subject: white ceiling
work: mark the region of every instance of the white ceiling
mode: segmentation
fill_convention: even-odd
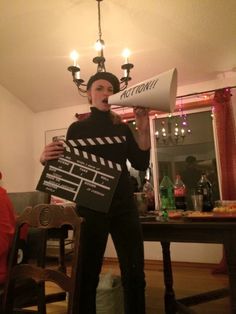
[[[133,51],[130,60],[135,66],[131,74],[133,78],[132,83],[137,83],[170,69],[174,67],[178,69],[178,86],[216,79],[224,73],[232,73],[236,75],[236,0],[105,0],[101,2],[102,30],[105,45],[106,69],[120,77],[123,73],[119,66],[123,63],[121,52],[123,48],[128,47]],[[81,68],[81,75],[85,80],[96,71],[96,66],[92,62],[92,58],[96,55],[93,46],[98,37],[97,0],[0,0],[0,84],[17,97],[35,112],[53,109],[85,103],[86,99],[79,96],[76,87],[72,82],[71,74],[67,71],[67,67],[71,65],[69,54],[75,48],[80,54],[79,64]]]

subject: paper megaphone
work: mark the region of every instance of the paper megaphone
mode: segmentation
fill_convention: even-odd
[[[139,106],[148,108],[153,109],[164,112],[173,112],[175,105],[177,89],[177,69],[175,68],[137,84],[130,87],[120,92],[113,95],[109,96],[108,103],[112,105],[118,105],[126,107],[134,107]]]

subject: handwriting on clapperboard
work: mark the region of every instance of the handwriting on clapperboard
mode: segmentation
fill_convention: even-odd
[[[38,189],[77,203],[84,206],[103,212],[107,212],[109,208],[121,171],[121,166],[116,163],[83,151],[81,151],[75,148],[67,147],[64,154],[57,160],[53,160],[46,165],[39,181],[37,188]]]

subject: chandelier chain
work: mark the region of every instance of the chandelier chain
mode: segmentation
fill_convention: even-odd
[[[102,38],[101,22],[100,5],[100,2],[103,0],[97,0],[98,4],[98,24],[99,36],[99,40],[103,39]]]

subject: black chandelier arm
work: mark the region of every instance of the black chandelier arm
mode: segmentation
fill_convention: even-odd
[[[73,78],[73,81],[79,88],[82,84],[82,86],[86,86],[86,84],[83,84],[84,80],[83,79],[79,79]]]
[[[85,80],[76,78],[76,73],[80,72],[80,68],[77,66],[70,66],[69,68],[68,66],[68,71],[70,71],[72,73],[73,81],[79,88],[82,85],[82,86],[86,86],[87,85],[82,83],[84,83],[84,81]]]
[[[133,79],[128,75],[126,76],[121,78],[120,81],[122,83],[124,83],[128,85],[128,82]]]
[[[121,68],[121,69],[126,70],[129,72],[130,72],[130,70],[135,66],[131,63],[126,63],[122,65]]]
[[[105,63],[105,58],[102,56],[97,56],[93,58],[93,62],[96,64]]]
[[[72,74],[73,78],[74,78],[76,73],[79,72],[80,72],[80,68],[77,66],[70,66],[67,68],[69,72],[70,71]]]
[[[88,98],[87,97],[87,90],[86,89],[84,90],[82,89],[78,86],[77,85],[78,91],[80,96]]]
[[[84,81],[82,80],[74,80],[74,82],[76,85],[80,96],[85,97],[87,97],[87,84],[83,84]]]
[[[68,66],[68,71],[70,71],[72,73],[73,81],[77,87],[78,91],[80,95],[80,96],[87,97],[87,91],[86,86],[88,85],[84,84],[84,80],[82,79],[80,79],[76,78],[76,73],[80,72],[80,68],[77,66],[70,66],[69,68]],[[84,88],[84,89],[82,88],[83,86]]]
[[[85,97],[87,97],[87,90],[86,86],[88,85],[82,83],[85,82],[81,79],[76,79],[72,81],[76,84],[76,85],[80,96]]]
[[[132,80],[132,77],[128,75],[130,74],[128,73],[127,72],[127,76],[123,76],[120,80],[122,84],[123,82],[127,83],[128,86],[128,82]]]
[[[120,90],[124,90],[128,86],[128,82],[132,79],[130,76],[130,70],[135,66],[131,63],[126,63],[121,66],[122,71],[123,70],[124,70],[126,75],[120,79],[120,83],[121,85],[124,84],[123,87],[120,88]]]
[[[134,66],[132,63],[126,63],[122,65],[121,68],[123,70],[126,72],[126,76],[124,78],[128,77],[129,79],[130,75],[129,77],[130,71]]]
[[[101,56],[97,56],[93,58],[93,61],[96,65],[97,63],[97,72],[106,72],[105,63],[105,59],[103,55],[103,53]]]
[[[128,85],[128,81],[126,80],[127,81],[123,80],[122,82],[123,77],[120,81],[120,91],[122,91],[126,89]]]
[[[125,71],[126,72],[126,76],[123,78],[121,79],[123,80],[131,80],[130,74],[130,70],[135,66],[131,63],[125,63],[127,64],[123,64],[121,67],[121,69]],[[126,78],[127,76],[127,79]]]

